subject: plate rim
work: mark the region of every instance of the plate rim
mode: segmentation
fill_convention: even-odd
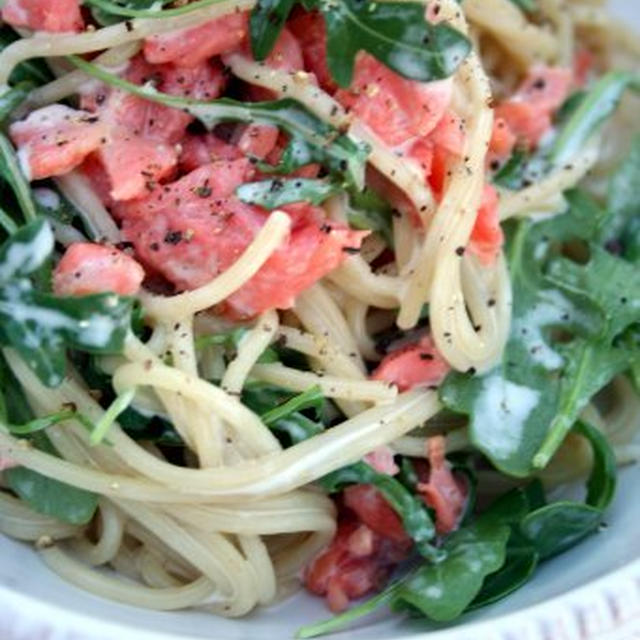
[[[640,634],[640,557],[626,566],[612,571],[586,584],[517,611],[486,620],[453,626],[445,629],[424,631],[414,630],[408,632],[396,629],[392,638],[377,630],[375,636],[377,640],[465,640],[568,640],[630,640]],[[6,586],[0,584],[0,631],[4,631],[3,640],[140,640],[202,640],[202,636],[136,629],[126,624],[96,619],[87,614],[17,592]],[[213,636],[222,640],[225,635]],[[9,621],[7,630],[2,628]]]

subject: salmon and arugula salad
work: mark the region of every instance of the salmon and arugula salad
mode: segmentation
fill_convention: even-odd
[[[581,0],[193,0],[5,0],[0,6],[0,533],[34,544],[45,564],[76,586],[128,605],[164,610],[196,607],[232,618],[281,601],[301,587],[322,600],[335,616],[299,629],[300,638],[340,630],[381,609],[444,623],[502,599],[528,582],[541,564],[593,535],[606,536],[607,509],[615,495],[617,469],[640,457],[640,141],[637,124],[640,50],[636,38],[611,19],[604,2]],[[586,485],[583,499],[566,499],[563,486]]]

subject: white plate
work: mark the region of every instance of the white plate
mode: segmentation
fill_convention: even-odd
[[[410,623],[385,615],[349,633],[330,636],[334,638],[373,638],[395,640],[423,637],[433,640],[635,640],[640,638],[640,503],[637,488],[640,484],[640,465],[621,472],[619,491],[608,517],[608,528],[572,550],[544,565],[529,585],[506,600],[462,619],[450,628],[425,623]],[[197,612],[159,613],[127,607],[97,598],[64,582],[47,569],[30,547],[0,536],[0,640],[191,640],[218,638],[233,640],[275,640],[292,637],[297,627],[328,616],[321,600],[301,594],[281,605],[255,614],[241,621],[232,621]],[[613,0],[612,7],[620,15],[640,27],[640,4],[635,0]]]

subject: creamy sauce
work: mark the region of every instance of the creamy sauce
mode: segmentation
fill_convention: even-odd
[[[541,291],[540,295],[541,299],[525,316],[514,323],[514,331],[527,350],[531,358],[546,369],[551,371],[563,366],[563,358],[550,347],[543,335],[543,329],[562,322],[566,323],[575,315],[575,311],[570,301],[556,291]]]
[[[497,459],[506,459],[517,451],[521,442],[521,438],[527,419],[540,400],[540,392],[525,386],[519,385],[504,379],[497,371],[485,379],[482,392],[477,398],[473,408],[474,422],[483,424],[483,448],[492,452],[492,456]]]
[[[21,243],[14,241],[7,252],[3,261],[0,265],[0,281],[6,281],[18,274],[26,274],[31,272],[40,266],[45,259],[49,256],[53,249],[54,243],[54,238],[53,233],[49,225],[43,225],[38,234],[28,242]]]
[[[60,196],[54,191],[50,189],[42,187],[32,189],[32,193],[34,198],[38,204],[47,209],[56,210],[60,208],[61,204]]]

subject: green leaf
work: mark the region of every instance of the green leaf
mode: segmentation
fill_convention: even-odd
[[[434,561],[442,560],[443,554],[430,543],[435,537],[435,526],[426,508],[418,496],[411,493],[397,480],[391,476],[377,472],[371,466],[364,462],[358,462],[325,475],[319,482],[328,493],[334,493],[351,484],[370,484],[376,487],[382,494],[390,505],[402,520],[404,529],[414,541],[419,552],[424,556]]]
[[[508,238],[508,256],[514,295],[512,328],[500,366],[481,376],[450,374],[440,389],[441,398],[448,408],[470,415],[470,434],[473,443],[503,472],[523,478],[546,464],[573,425],[585,403],[616,375],[630,366],[630,357],[621,349],[612,347],[614,337],[640,316],[640,275],[634,266],[591,243],[591,258],[585,266],[561,256],[569,241],[590,241],[606,226],[608,213],[582,192],[575,190],[565,194],[570,207],[567,213],[539,223],[520,222]],[[555,341],[552,330],[561,332],[563,341]]]
[[[8,284],[13,278],[25,278],[40,268],[49,258],[54,247],[54,237],[50,226],[42,219],[38,219],[33,222],[22,227],[7,240],[4,244],[0,245],[0,286]]]
[[[563,258],[555,259],[549,267],[548,276],[549,281],[572,296],[582,304],[590,304],[597,310],[602,320],[601,339],[611,341],[630,324],[640,319],[640,272],[637,267],[593,244],[589,261],[585,266]]]
[[[526,151],[522,149],[516,149],[505,164],[494,174],[493,181],[497,186],[512,190],[516,190],[522,188],[523,174],[526,168],[526,163],[528,159],[528,155]]]
[[[15,195],[26,221],[29,222],[35,219],[37,214],[28,183],[20,169],[16,154],[10,142],[4,135],[0,133],[0,176],[5,179],[12,189]]]
[[[267,57],[273,48],[284,25],[294,5],[297,0],[258,0],[250,16],[250,31],[252,52],[255,59],[261,61]]]
[[[384,239],[389,247],[393,247],[393,235],[392,222],[393,210],[389,203],[368,187],[361,191],[351,190],[349,194],[349,205],[347,211],[347,217],[349,224],[353,228],[378,232]]]
[[[14,375],[0,351],[0,393],[3,397],[2,415],[0,417],[4,422],[16,424],[21,424],[28,423],[34,417],[20,384]]]
[[[461,529],[450,536],[444,546],[447,556],[442,562],[435,564],[425,564],[403,582],[396,592],[391,604],[393,610],[416,609],[425,616],[437,622],[445,622],[457,618],[477,596],[481,589],[486,576],[500,569],[505,561],[507,544],[510,533],[509,527],[498,523],[483,522]]]
[[[622,349],[613,348],[609,342],[598,342],[583,340],[576,340],[560,349],[566,363],[564,374],[559,382],[556,413],[548,428],[547,434],[533,460],[534,467],[542,469],[546,466],[573,426],[582,410],[593,396],[603,388],[618,374],[630,367],[629,353]]]
[[[9,488],[13,491],[33,509],[39,513],[51,516],[61,521],[79,525],[87,524],[93,516],[97,507],[98,499],[97,495],[50,478],[24,467],[17,467],[5,470],[3,476]],[[38,433],[33,441],[38,448],[55,455],[55,451],[44,434]]]
[[[534,545],[541,560],[558,554],[572,547],[584,538],[598,529],[602,519],[602,511],[592,506],[570,501],[559,501],[532,512],[521,523],[521,531]]]
[[[1,95],[0,96],[0,123],[3,123],[15,108],[21,104],[25,99],[34,86],[31,82],[23,81]]]
[[[236,189],[236,194],[239,199],[248,204],[254,204],[272,210],[290,204],[300,202],[309,202],[315,205],[320,204],[328,198],[341,191],[341,187],[337,184],[318,179],[293,178],[288,180],[276,179],[270,179],[244,184]]]
[[[469,40],[462,34],[445,23],[433,25],[426,21],[424,5],[419,3],[365,2],[361,0],[323,0],[319,5],[327,27],[327,64],[333,78],[341,87],[348,87],[352,82],[355,59],[358,52],[364,50],[401,76],[423,82],[446,78],[453,74],[469,53],[471,46]]]
[[[159,92],[149,86],[142,87],[131,83],[75,56],[68,56],[68,60],[88,74],[108,84],[148,100],[186,111],[202,122],[209,129],[222,122],[253,122],[273,125],[289,135],[304,156],[303,163],[320,162],[333,174],[344,177],[347,182],[360,189],[364,186],[364,171],[369,147],[353,140],[316,116],[301,104],[290,98],[273,101],[249,103],[223,98],[207,102],[173,96]]]
[[[65,374],[65,349],[70,347],[97,353],[115,353],[121,351],[130,322],[132,300],[111,294],[101,294],[71,298],[60,298],[36,289],[29,278],[47,261],[53,248],[53,235],[48,224],[40,218],[14,233],[0,248],[0,343],[14,348],[44,383],[50,387],[60,384]]]
[[[637,75],[627,72],[614,71],[606,74],[595,83],[565,123],[551,150],[550,161],[552,166],[561,167],[570,162],[573,157],[582,149],[584,145],[599,129],[615,110],[624,91],[630,86],[637,90],[640,82]]]
[[[33,509],[38,512],[72,524],[80,525],[88,523],[97,509],[98,496],[94,494],[47,477],[24,467],[17,467],[5,471],[4,476],[9,487],[13,491]]]
[[[507,545],[505,562],[501,569],[487,576],[480,591],[466,611],[477,609],[486,606],[504,598],[517,590],[531,578],[538,566],[539,556],[533,544],[515,529],[511,534]]]
[[[587,495],[586,500],[587,504],[603,511],[609,506],[615,493],[617,478],[617,463],[615,455],[605,435],[593,426],[583,421],[578,421],[573,429],[588,440],[592,448],[593,454],[592,469],[587,484]]]

